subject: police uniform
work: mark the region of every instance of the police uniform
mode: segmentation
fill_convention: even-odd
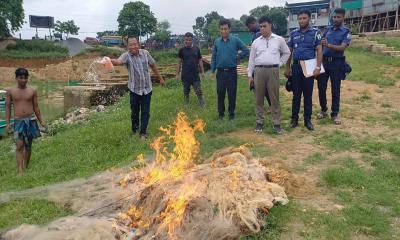
[[[311,120],[312,110],[312,98],[314,82],[314,77],[310,77],[306,78],[303,73],[299,60],[307,60],[316,58],[316,50],[317,46],[321,44],[321,35],[318,29],[310,26],[307,30],[303,32],[299,28],[292,31],[288,41],[288,45],[292,50],[293,61],[292,68],[292,86],[293,90],[292,109],[292,121],[298,121],[298,115],[300,110],[301,98],[302,94],[304,98],[304,122],[306,123]]]
[[[320,75],[317,79],[318,81],[319,98],[321,109],[321,111],[325,112],[328,110],[327,105],[326,93],[328,80],[330,78],[331,82],[332,100],[332,108],[331,117],[335,117],[339,114],[340,98],[340,94],[341,80],[343,80],[345,76],[345,59],[344,52],[338,51],[333,50],[325,46],[323,50],[323,65],[325,69],[325,73]],[[339,46],[343,44],[350,45],[351,41],[351,31],[347,28],[342,26],[340,27],[329,26],[322,37],[327,39],[328,44]]]

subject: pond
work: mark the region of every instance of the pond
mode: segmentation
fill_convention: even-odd
[[[33,80],[29,80],[28,85],[30,87],[36,88],[38,92],[38,99],[42,117],[46,122],[53,120],[60,117],[64,114],[64,100],[63,91],[64,87],[68,85],[68,82],[54,81],[46,81],[31,79]],[[9,87],[16,86],[16,82],[7,82],[5,83],[0,83],[0,89],[4,89]],[[1,112],[0,115],[0,119],[5,119],[5,113]]]

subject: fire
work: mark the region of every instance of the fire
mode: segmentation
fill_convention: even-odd
[[[120,215],[117,220],[122,227],[116,227],[118,233],[126,239],[170,239],[174,240],[183,239],[235,239],[243,232],[250,231],[255,232],[260,231],[264,216],[258,216],[259,210],[267,213],[269,208],[278,202],[285,204],[288,200],[283,188],[266,180],[267,170],[257,159],[252,158],[245,146],[223,150],[213,155],[211,160],[199,165],[195,164],[200,151],[200,144],[195,136],[197,132],[204,132],[205,123],[201,120],[197,120],[191,123],[184,113],[179,113],[174,123],[166,128],[159,128],[165,135],[155,139],[151,146],[155,152],[155,161],[147,164],[142,154],[137,157],[137,161],[142,168],[136,169],[120,181],[121,186],[125,186],[133,191],[136,197],[129,206],[128,210]],[[124,227],[130,228],[127,232]]]
[[[183,178],[190,168],[194,167],[194,161],[197,157],[200,150],[200,145],[195,136],[196,132],[204,132],[205,123],[201,120],[196,120],[191,124],[184,113],[180,112],[177,116],[175,123],[167,128],[159,128],[165,135],[155,139],[151,146],[155,152],[155,162],[150,167],[147,175],[143,177],[146,186],[150,186],[154,184],[162,184],[163,181],[175,181]],[[161,212],[157,219],[161,219],[161,227],[168,229],[168,234],[170,239],[177,239],[174,233],[177,226],[180,225],[186,209],[187,201],[196,191],[196,186],[187,184],[180,190],[180,195],[169,197],[165,210]],[[143,215],[143,209],[138,209],[133,204],[126,214],[120,216],[131,219],[131,227],[136,228],[147,228],[151,219],[141,220]],[[130,180],[129,175],[119,182],[122,187],[127,186]],[[141,166],[147,165],[142,154],[137,157],[137,160]],[[167,146],[171,142],[175,143],[171,153]]]

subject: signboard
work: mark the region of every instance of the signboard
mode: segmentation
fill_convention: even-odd
[[[29,17],[30,27],[35,28],[54,28],[54,17],[46,16],[39,16],[29,15]]]

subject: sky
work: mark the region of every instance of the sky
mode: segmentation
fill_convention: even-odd
[[[55,21],[59,20],[61,21],[74,20],[75,24],[80,28],[78,38],[83,39],[86,37],[95,37],[97,32],[108,30],[118,30],[118,24],[117,20],[119,12],[123,7],[124,3],[131,2],[127,0],[51,0],[24,0],[23,6],[25,13],[25,22],[21,30],[13,34],[18,38],[20,33],[23,39],[31,39],[35,34],[36,30],[29,27],[29,15],[49,16],[53,16]],[[225,17],[238,19],[244,14],[248,14],[250,10],[258,6],[267,5],[271,7],[276,6],[284,6],[286,1],[282,0],[203,0],[199,1],[187,0],[142,0],[145,4],[149,5],[151,10],[159,21],[166,20],[171,24],[171,30],[173,34],[181,34],[189,31],[193,31],[192,27],[195,23],[196,17],[204,15],[212,11],[216,11]],[[38,29],[39,37],[43,37],[50,34],[48,29]],[[289,3],[296,2],[303,2],[308,0],[288,0]]]

